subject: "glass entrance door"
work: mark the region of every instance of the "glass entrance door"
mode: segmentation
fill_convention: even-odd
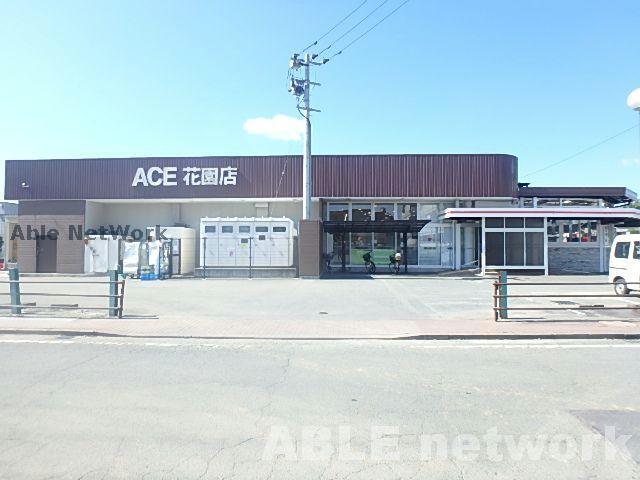
[[[419,266],[438,268],[452,268],[453,264],[453,253],[454,249],[453,238],[453,229],[451,225],[430,223],[421,231],[418,237],[418,260]]]
[[[470,225],[464,224],[460,224],[460,267],[464,269],[467,268],[476,268],[479,266],[478,259],[478,235],[479,227],[475,224]]]

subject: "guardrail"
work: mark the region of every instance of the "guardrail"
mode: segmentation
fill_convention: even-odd
[[[518,298],[629,298],[640,298],[639,294],[631,294],[623,296],[612,294],[595,293],[575,294],[546,294],[509,294],[509,286],[577,286],[581,287],[588,286],[605,286],[614,287],[611,282],[592,282],[588,283],[578,282],[509,282],[505,271],[500,271],[498,279],[493,285],[493,301],[494,321],[509,319],[509,311],[565,311],[586,310],[590,311],[613,310],[640,310],[640,305],[634,306],[614,306],[594,305],[562,306],[509,306],[509,299]],[[640,282],[627,282],[627,285],[640,285]]]
[[[80,281],[60,280],[45,281],[41,280],[32,280],[28,281],[20,280],[18,269],[9,269],[9,281],[0,281],[0,284],[9,284],[9,292],[0,292],[2,296],[10,295],[10,304],[0,304],[0,309],[11,309],[12,314],[22,315],[23,309],[50,310],[93,310],[97,311],[106,310],[109,316],[122,318],[125,288],[125,279],[119,280],[117,271],[113,270],[109,271],[109,280],[84,280]],[[22,296],[51,297],[73,297],[96,298],[108,298],[108,307],[91,306],[87,307],[78,305],[68,306],[61,305],[57,306],[40,306],[22,303]],[[23,292],[20,288],[26,285],[50,285],[53,284],[76,285],[100,284],[109,286],[109,294],[102,294],[36,292]]]

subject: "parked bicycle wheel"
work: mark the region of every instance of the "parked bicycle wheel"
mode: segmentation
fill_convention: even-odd
[[[375,263],[371,261],[367,265],[367,272],[370,274],[374,274],[376,271],[376,267]]]

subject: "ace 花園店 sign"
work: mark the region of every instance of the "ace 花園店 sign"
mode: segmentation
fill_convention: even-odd
[[[141,167],[137,168],[131,186],[136,187],[141,186],[145,187],[176,186],[180,184],[187,186],[228,186],[237,184],[237,167],[182,167],[180,171],[177,167],[159,167],[155,166],[147,169]]]

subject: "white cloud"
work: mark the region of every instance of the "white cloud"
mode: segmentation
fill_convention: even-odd
[[[625,158],[621,160],[621,164],[626,167],[633,166],[640,166],[640,158]]]
[[[295,118],[282,114],[277,114],[271,118],[259,117],[246,120],[243,125],[244,130],[248,133],[254,135],[261,135],[274,140],[291,141],[301,141],[305,130],[305,123],[303,119]]]

